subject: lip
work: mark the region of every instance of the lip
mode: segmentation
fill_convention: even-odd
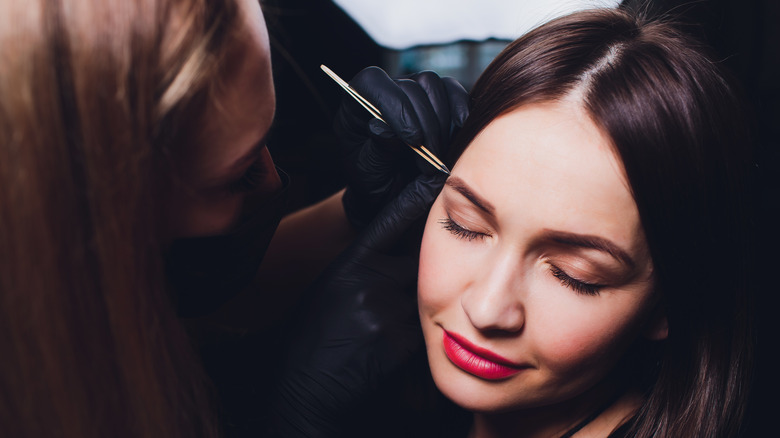
[[[513,362],[490,351],[475,345],[459,335],[443,330],[443,341],[444,351],[449,360],[456,366],[466,372],[480,378],[488,380],[498,380],[507,378],[518,373],[527,367]]]

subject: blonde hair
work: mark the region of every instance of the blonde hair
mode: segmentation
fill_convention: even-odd
[[[72,436],[76,437],[133,436],[214,436],[219,434],[205,378],[187,338],[172,309],[165,287],[160,239],[161,199],[167,179],[167,150],[175,145],[185,119],[196,110],[218,79],[220,59],[238,16],[235,3],[216,0],[12,0],[0,2],[0,332],[0,430],[6,436]]]

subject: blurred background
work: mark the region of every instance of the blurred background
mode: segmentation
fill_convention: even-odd
[[[498,0],[263,0],[263,4],[272,44],[272,57],[277,94],[277,114],[269,147],[275,160],[292,178],[290,209],[294,210],[328,196],[343,186],[335,141],[330,129],[333,117],[345,93],[319,69],[320,64],[324,64],[348,81],[363,68],[373,65],[381,67],[393,78],[424,70],[432,70],[443,76],[453,76],[468,90],[489,62],[512,40],[545,21],[575,10],[598,6],[616,6],[620,0],[546,0],[524,1]]]
[[[323,63],[348,81],[363,68],[372,65],[381,66],[392,78],[423,70],[433,70],[443,76],[452,76],[469,89],[484,68],[507,43],[547,20],[574,10],[601,6],[616,7],[620,0],[262,0],[270,34],[277,96],[277,115],[269,147],[277,163],[292,176],[291,210],[307,205],[331,194],[343,186],[331,124],[344,92],[318,68]],[[776,195],[778,153],[777,140],[780,136],[780,59],[777,48],[780,43],[780,2],[773,0],[621,0],[632,7],[667,16],[688,24],[689,31],[711,44],[743,85],[745,93],[755,109],[756,134],[758,143],[757,160],[771,196]],[[772,208],[772,218],[780,217],[774,203],[761,208]]]

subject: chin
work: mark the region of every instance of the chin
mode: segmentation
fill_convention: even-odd
[[[518,409],[517,400],[513,400],[511,396],[516,395],[516,391],[508,384],[508,380],[488,381],[473,376],[457,368],[445,358],[429,358],[432,376],[437,387],[442,394],[454,403],[464,409],[472,412],[487,413],[499,413]]]

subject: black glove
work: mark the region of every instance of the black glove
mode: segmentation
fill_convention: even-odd
[[[425,71],[414,74],[405,79],[392,80],[379,67],[368,67],[356,75],[349,84],[380,111],[386,124],[372,116],[350,96],[345,96],[334,121],[334,128],[343,149],[347,188],[343,198],[344,207],[348,218],[354,226],[361,228],[410,181],[421,172],[429,174],[438,171],[414,152],[408,145],[417,146],[422,145],[442,160],[456,131],[462,126],[468,114],[468,94],[457,81],[449,77],[442,78],[432,71]]]
[[[355,243],[334,261],[309,292],[306,310],[301,312],[294,327],[299,330],[290,340],[290,351],[272,408],[273,430],[267,435],[278,437],[330,437],[341,436],[350,419],[350,415],[387,379],[400,370],[413,353],[423,347],[416,302],[417,263],[420,233],[416,234],[415,251],[407,251],[397,246],[426,217],[431,204],[441,189],[447,175],[439,174],[423,175],[408,185],[392,203],[388,205],[364,231]]]

